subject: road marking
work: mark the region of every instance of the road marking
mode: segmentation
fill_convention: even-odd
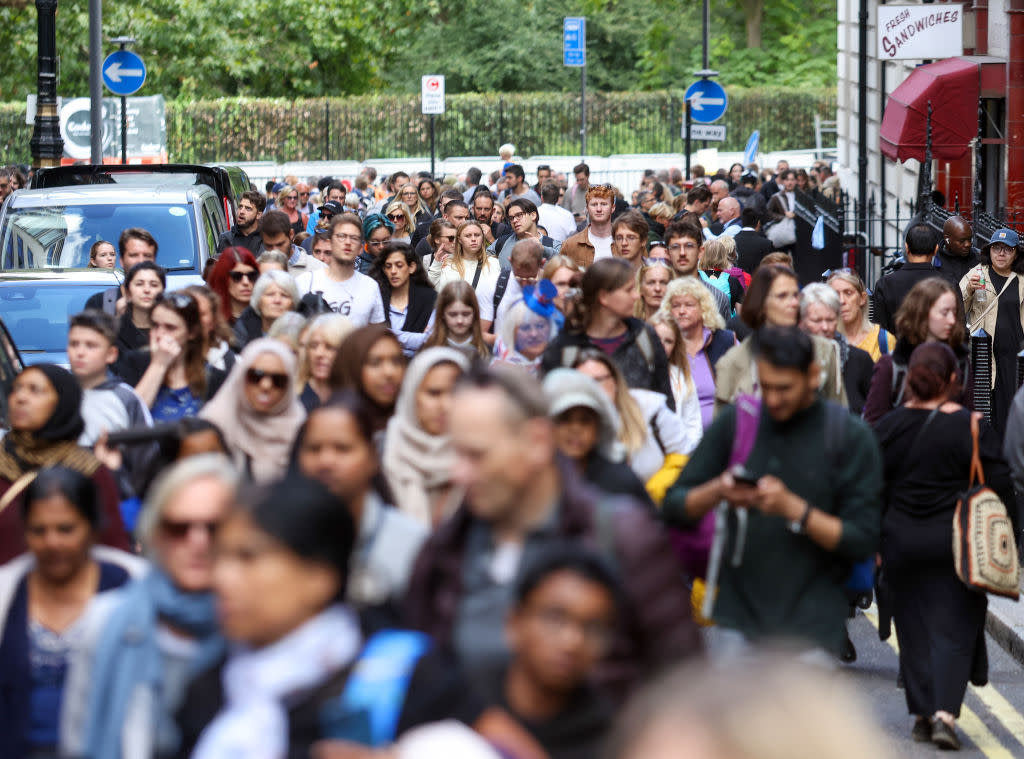
[[[977,715],[964,703],[961,707],[961,715],[957,722],[960,729],[988,759],[1014,759],[1015,754],[1001,744],[998,739]],[[971,687],[996,719],[1002,723],[1015,738],[1024,734],[1024,717],[1017,713],[1005,698],[989,685],[981,689]],[[863,614],[875,629],[878,629],[877,613],[874,606]],[[899,656],[899,648],[894,631],[886,642]],[[983,694],[986,690],[991,692]]]

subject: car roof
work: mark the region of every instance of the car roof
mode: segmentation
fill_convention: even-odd
[[[19,190],[12,194],[8,201],[10,207],[19,208],[42,207],[57,205],[96,205],[116,203],[121,204],[178,204],[189,202],[201,195],[216,196],[212,189],[201,185],[184,185],[172,182],[165,184],[155,183],[151,185],[139,186],[85,185],[58,187],[34,190]]]

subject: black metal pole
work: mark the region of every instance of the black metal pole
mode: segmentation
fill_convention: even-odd
[[[431,155],[431,177],[435,177],[435,115],[431,114],[430,119],[430,133]]]
[[[703,0],[702,21],[702,30],[703,52],[702,58],[704,71],[709,69],[709,39],[710,13],[709,0]]]
[[[102,0],[89,0],[89,81],[90,103],[90,155],[92,164],[102,164],[102,146],[103,128],[102,105]]]
[[[330,111],[329,100],[325,100],[325,127],[324,150],[324,160],[330,160]]]
[[[37,17],[37,106],[30,146],[34,168],[59,165],[63,152],[63,141],[60,134],[56,95],[57,81],[57,66],[55,17],[58,0],[36,0]]]
[[[868,23],[869,19],[868,0],[860,0],[859,4],[858,79],[858,108],[859,112],[858,125],[858,197],[862,208],[866,208],[867,194],[867,183],[868,161],[867,138],[868,90],[867,82],[868,68]],[[860,221],[860,231],[865,231],[864,221]]]
[[[581,75],[581,93],[580,116],[580,147],[581,161],[586,159],[586,113],[585,109],[586,105],[586,65],[580,67]]]
[[[121,115],[121,164],[127,164],[127,100],[126,96],[121,96],[120,101]],[[123,41],[120,45],[120,50],[125,51],[126,45]]]
[[[684,99],[684,144],[685,156],[686,180],[691,179],[691,137],[690,133],[691,121],[691,105],[689,99]]]

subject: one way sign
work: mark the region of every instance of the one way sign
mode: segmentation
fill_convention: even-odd
[[[702,123],[708,123],[716,121],[725,113],[727,106],[727,96],[725,90],[718,83],[708,79],[701,79],[691,85],[685,93],[685,98],[690,104],[691,120]]]
[[[141,57],[131,51],[119,50],[108,55],[101,66],[102,76],[105,85],[114,95],[127,96],[132,95],[140,89],[146,80],[146,68]]]

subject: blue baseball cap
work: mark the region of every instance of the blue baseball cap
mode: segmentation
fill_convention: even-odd
[[[993,243],[1002,243],[1015,248],[1019,243],[1019,236],[1017,232],[1008,228],[1001,228],[994,233],[985,247],[986,251]]]

